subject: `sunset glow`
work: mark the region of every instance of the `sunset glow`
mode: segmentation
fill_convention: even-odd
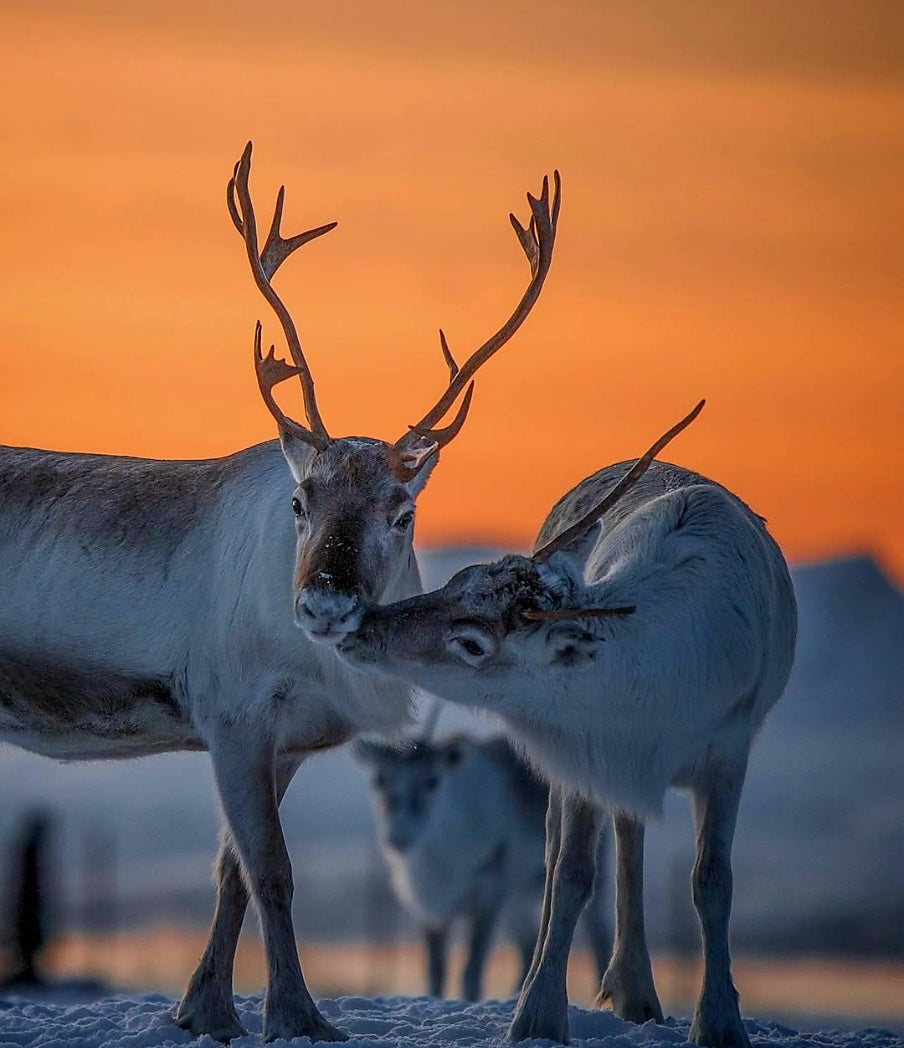
[[[562,171],[563,205],[552,271],[537,307],[515,339],[481,373],[469,421],[440,464],[419,509],[420,543],[493,542],[527,546],[554,500],[589,471],[638,453],[705,395],[708,407],[666,456],[727,484],[762,514],[793,561],[868,548],[904,579],[904,536],[899,525],[902,427],[901,260],[902,109],[904,82],[892,51],[894,4],[767,2],[758,5],[498,2],[272,3],[251,9],[237,0],[146,5],[89,0],[75,4],[4,4],[0,16],[6,85],[3,107],[0,443],[175,458],[221,455],[275,435],[256,389],[250,360],[254,321],[282,348],[277,323],[255,288],[225,207],[224,186],[248,137],[255,141],[252,187],[262,225],[268,222],[278,184],[287,184],[286,231],[293,232],[339,219],[339,228],[293,256],[275,282],[297,320],[329,431],[396,438],[434,402],[447,378],[435,329],[442,325],[460,360],[505,321],[530,277],[506,214],[527,218],[524,191],[538,192],[544,172]],[[285,388],[280,398],[289,414],[302,411],[297,390]]]

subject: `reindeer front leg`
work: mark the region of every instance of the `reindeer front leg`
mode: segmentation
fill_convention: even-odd
[[[468,954],[462,978],[462,987],[464,999],[470,1001],[477,1001],[481,999],[483,975],[492,942],[494,931],[504,903],[505,884],[502,871],[498,870],[493,873],[494,882],[488,886],[477,901],[470,915],[471,923],[468,939]]]
[[[508,1036],[513,1042],[531,1038],[546,1038],[564,1043],[568,1042],[567,991],[567,965],[576,923],[593,889],[596,845],[599,830],[598,813],[592,804],[577,796],[567,796],[561,802],[561,836],[552,876],[545,935],[541,928],[542,947],[538,939],[539,956],[522,990]]]
[[[425,928],[425,942],[427,957],[427,991],[430,996],[437,997],[443,997],[446,978],[447,958],[447,938],[448,928],[444,924]]]
[[[545,827],[546,831],[545,852],[545,875],[544,890],[539,927],[531,961],[522,981],[521,990],[527,987],[539,966],[548,930],[552,906],[553,882],[561,844],[562,798],[558,788],[551,786],[549,792]]]
[[[597,973],[597,978],[601,980],[606,970],[611,956],[613,943],[608,900],[603,872],[607,869],[608,849],[607,833],[605,828],[601,828],[597,843],[595,862],[597,874],[592,895],[583,912],[582,920],[590,945]]]
[[[236,851],[228,826],[224,825],[217,860],[217,900],[207,945],[175,1014],[174,1020],[178,1026],[198,1036],[207,1034],[217,1040],[226,1041],[246,1034],[235,1009],[233,995],[233,975],[235,954],[249,898]],[[301,762],[299,758],[283,758],[276,766],[276,798],[279,805]]]
[[[274,749],[271,740],[253,735],[246,723],[234,729],[221,729],[209,745],[215,778],[225,819],[245,875],[245,879],[259,910],[268,969],[268,983],[264,1008],[264,1040],[309,1036],[312,1040],[345,1041],[346,1036],[328,1023],[319,1013],[305,984],[297,951],[291,914],[293,887],[291,866],[279,819]]]
[[[652,1018],[661,1023],[663,1014],[654,983],[650,958],[645,937],[643,898],[644,823],[624,813],[617,813],[613,818],[616,844],[616,911],[615,934],[612,955],[604,975],[596,1002],[598,1006],[609,1005],[617,1016],[635,1023],[642,1023]]]

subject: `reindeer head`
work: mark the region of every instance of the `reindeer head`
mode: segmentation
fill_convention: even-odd
[[[443,447],[457,435],[465,421],[473,393],[473,375],[517,330],[537,300],[550,265],[560,203],[560,180],[556,172],[552,200],[546,178],[539,199],[528,195],[532,218],[526,229],[511,215],[511,222],[531,266],[531,281],[510,319],[459,368],[440,330],[441,348],[451,376],[445,392],[425,416],[393,444],[364,437],[330,437],[317,406],[313,381],[292,318],[270,282],[277,269],[295,249],[335,228],[334,222],[285,239],[280,232],[285,188],[279,189],[273,221],[263,251],[259,250],[255,217],[249,187],[252,146],[249,141],[227,187],[227,202],[232,220],[243,239],[255,282],[280,321],[293,363],[276,358],[273,347],[263,354],[260,322],[255,331],[255,365],[260,392],[278,427],[282,448],[297,486],[285,508],[295,516],[297,534],[294,598],[296,623],[313,639],[334,644],[357,626],[364,605],[382,600],[411,563],[415,503]],[[297,375],[303,391],[307,425],[299,424],[281,411],[273,395],[274,386]],[[436,427],[460,399],[460,406],[450,425]]]
[[[689,415],[660,438],[597,505],[530,557],[510,555],[495,563],[463,568],[440,590],[381,607],[370,607],[362,616],[358,629],[339,644],[338,654],[356,666],[401,678],[449,701],[500,709],[519,688],[548,689],[558,676],[569,677],[592,666],[608,636],[617,635],[618,622],[636,611],[631,605],[590,606],[596,595],[585,583],[584,566],[590,549],[598,540],[601,517],[638,481],[660,450],[695,418],[703,406],[702,400]]]
[[[430,822],[431,812],[442,794],[445,783],[464,760],[470,745],[468,739],[456,738],[435,742],[422,738],[406,746],[394,746],[361,740],[353,746],[353,755],[369,771],[373,800],[377,815],[379,836],[383,845],[401,853],[410,849],[421,839]]]

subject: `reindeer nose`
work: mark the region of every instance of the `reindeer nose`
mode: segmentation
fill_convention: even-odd
[[[295,604],[295,623],[306,632],[312,639],[323,642],[335,643],[357,628],[362,612],[358,596],[354,594],[306,587],[298,592]]]
[[[366,663],[379,665],[385,654],[385,639],[375,627],[372,621],[370,612],[362,609],[357,617],[358,623],[355,629],[344,636],[339,642],[336,649],[340,656],[353,663]]]

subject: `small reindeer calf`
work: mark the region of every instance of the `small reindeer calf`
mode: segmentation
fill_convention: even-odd
[[[423,928],[427,954],[427,982],[429,994],[442,997],[446,981],[448,936],[451,923],[460,916],[468,922],[468,950],[461,992],[468,1001],[482,997],[482,977],[496,927],[501,923],[519,950],[522,966],[516,990],[520,988],[530,966],[538,930],[544,878],[545,815],[549,790],[530,772],[503,738],[475,739],[459,735],[435,743],[423,738],[404,748],[362,740],[352,748],[355,755],[369,770],[382,850],[390,868],[395,891]],[[585,928],[600,976],[605,969],[611,940],[598,889],[584,911]],[[605,837],[600,838],[598,862],[602,862]]]

